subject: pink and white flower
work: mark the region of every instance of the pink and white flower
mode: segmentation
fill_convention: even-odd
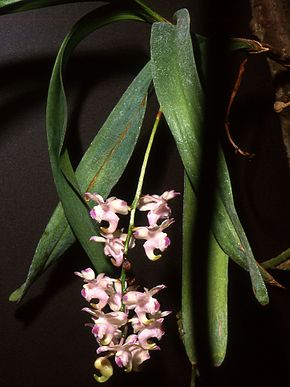
[[[168,205],[167,201],[174,198],[181,194],[172,190],[169,191],[165,191],[161,196],[155,194],[153,195],[145,195],[140,198],[138,204],[138,209],[141,211],[149,211],[147,215],[149,226],[154,226],[158,224],[159,219],[165,219],[169,217],[171,213],[171,209]]]
[[[149,290],[145,288],[145,292],[135,291],[130,291],[126,293],[123,297],[123,302],[129,310],[135,309],[134,310],[138,318],[142,324],[146,324],[151,321],[147,318],[147,314],[149,314],[149,317],[156,315],[160,308],[160,304],[157,299],[152,296],[167,287],[164,285],[158,285]]]
[[[94,375],[95,379],[100,382],[104,382],[112,376],[113,371],[112,366],[108,358],[114,356],[117,366],[125,369],[126,372],[133,370],[137,371],[139,366],[145,361],[150,358],[149,350],[160,350],[155,341],[161,339],[164,334],[162,324],[164,319],[170,312],[161,312],[159,301],[153,296],[166,287],[163,285],[158,285],[149,290],[144,287],[144,292],[138,291],[133,287],[127,287],[127,283],[121,283],[120,279],[115,279],[108,277],[102,272],[96,278],[93,269],[88,268],[74,274],[84,279],[82,294],[90,304],[90,306],[82,309],[91,315],[92,323],[86,324],[92,328],[91,331],[100,347],[96,351],[99,356],[95,363],[95,368],[99,371],[99,375]],[[99,302],[95,304],[93,299],[98,299]],[[102,310],[106,307],[106,311]]]
[[[126,313],[120,311],[116,312],[105,313],[96,309],[90,308],[83,308],[82,310],[87,312],[93,316],[92,319],[94,323],[92,326],[92,332],[96,339],[103,345],[108,345],[112,340],[114,336],[121,336],[121,332],[119,328],[126,324],[128,319]]]
[[[75,274],[84,279],[85,283],[81,292],[82,296],[89,302],[96,300],[100,301],[96,304],[93,304],[95,309],[101,310],[108,304],[113,311],[120,310],[122,303],[122,286],[120,281],[116,279],[112,279],[108,277],[103,273],[100,273],[96,278],[93,270],[89,268],[79,272],[75,272]]]
[[[98,354],[105,352],[115,354],[115,361],[118,367],[125,368],[126,372],[131,372],[131,370],[137,371],[140,364],[141,364],[146,360],[150,358],[149,352],[147,349],[143,349],[138,341],[138,336],[133,334],[127,337],[124,343],[113,344],[106,346],[102,346],[97,349]]]
[[[133,236],[137,239],[145,239],[146,241],[143,246],[146,254],[149,259],[153,261],[157,260],[161,258],[161,254],[157,255],[154,254],[154,250],[157,249],[162,252],[166,250],[166,249],[170,244],[170,240],[166,233],[163,232],[163,230],[170,226],[174,221],[174,219],[167,219],[161,223],[163,224],[159,225],[144,227],[138,227],[134,228]]]
[[[113,265],[118,267],[122,265],[123,261],[124,247],[124,243],[126,239],[127,235],[118,230],[117,230],[112,234],[106,234],[102,233],[101,236],[93,236],[89,239],[92,241],[98,242],[105,243],[104,251],[104,255],[112,257],[110,261],[114,264]]]
[[[116,214],[128,215],[129,207],[124,200],[118,199],[115,197],[111,197],[106,200],[104,200],[102,196],[97,194],[92,194],[87,192],[85,195],[85,200],[91,200],[95,201],[98,205],[93,207],[93,208],[90,212],[90,216],[94,219],[99,223],[105,221],[109,223],[109,228],[101,228],[103,232],[111,234],[115,232],[118,226],[119,218]]]

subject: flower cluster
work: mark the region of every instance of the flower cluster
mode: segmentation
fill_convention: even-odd
[[[163,285],[158,285],[149,290],[145,288],[143,293],[135,288],[129,287],[122,291],[122,285],[120,280],[111,278],[102,273],[96,276],[92,269],[88,268],[79,272],[74,273],[84,280],[82,295],[91,305],[83,309],[91,315],[92,323],[88,324],[99,346],[97,350],[97,354],[103,354],[95,361],[95,367],[99,372],[100,375],[93,375],[98,382],[105,382],[113,375],[113,368],[109,358],[113,356],[118,367],[123,368],[128,372],[135,370],[146,360],[150,358],[149,350],[159,350],[158,346],[154,340],[160,340],[164,333],[162,326],[164,318],[171,312],[167,311],[163,312],[160,309],[160,305],[154,295],[166,287]]]
[[[167,228],[174,222],[173,218],[169,218],[171,213],[170,209],[167,202],[180,194],[173,190],[166,191],[161,195],[144,195],[139,199],[137,207],[140,211],[147,211],[148,226],[135,227],[130,242],[130,247],[134,247],[135,243],[135,239],[141,239],[145,240],[144,249],[147,256],[150,260],[154,261],[160,258],[161,254],[155,254],[155,250],[162,252],[170,245],[170,239],[164,231]],[[85,193],[86,200],[92,200],[97,203],[90,212],[91,217],[99,223],[104,221],[108,223],[108,227],[100,227],[101,236],[92,236],[91,240],[97,242],[101,242],[105,244],[104,253],[111,258],[113,265],[118,266],[122,265],[124,258],[124,246],[127,236],[122,230],[118,229],[119,218],[117,214],[122,215],[127,215],[131,209],[126,202],[115,197],[111,197],[105,200],[98,194]]]

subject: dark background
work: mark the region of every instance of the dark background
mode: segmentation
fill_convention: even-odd
[[[24,281],[35,247],[57,201],[49,165],[45,132],[45,102],[50,73],[59,45],[73,23],[94,6],[89,3],[68,5],[3,16],[0,20],[1,51],[0,62],[0,106],[1,128],[0,132],[1,198],[1,269],[0,273],[1,317],[1,347],[0,378],[1,386],[28,387],[93,386],[96,382],[92,379],[95,342],[88,329],[82,325],[89,319],[80,310],[85,304],[80,295],[81,282],[72,273],[90,265],[79,245],[73,247],[59,263],[47,271],[31,289],[21,304],[17,305],[8,302],[8,295]],[[259,55],[251,58],[232,116],[232,132],[240,146],[255,153],[256,157],[251,161],[236,155],[225,140],[226,155],[229,160],[237,207],[257,259],[268,259],[289,247],[289,174],[277,118],[272,109],[273,102],[272,85],[265,58]],[[229,292],[229,340],[227,358],[219,369],[207,369],[201,380],[200,386],[285,386],[290,384],[289,290],[270,289],[270,306],[262,307],[255,301],[247,274],[231,262]],[[70,144],[75,164],[127,86],[148,59],[150,27],[146,25],[122,23],[107,27],[93,34],[79,46],[68,69],[66,85],[69,98],[71,130],[74,134]],[[170,309],[175,312],[167,320],[167,332],[161,343],[162,352],[152,353],[152,360],[147,362],[142,373],[127,375],[117,369],[108,386],[157,386],[161,384],[170,387],[189,385],[190,369],[176,330],[175,313],[180,309],[180,235],[181,199],[177,199],[173,205],[176,222],[170,231],[172,245],[164,258],[153,265],[141,257],[136,270],[137,281],[149,287],[163,282],[169,287],[160,296],[164,310]],[[215,38],[226,36],[249,36],[250,9],[246,1],[223,1],[214,6],[208,1],[169,1],[147,2],[169,20],[176,9],[187,7],[191,13],[193,30]],[[161,194],[165,189],[182,190],[182,171],[180,162],[167,128],[163,125],[158,135],[145,183],[145,192]],[[131,201],[140,164],[139,156],[145,147],[142,141],[122,181],[114,190],[115,195]],[[226,69],[220,67],[224,60],[216,54],[216,68],[226,80],[216,78],[216,85],[229,85],[237,69],[236,62]],[[156,103],[151,101],[144,127],[152,126]],[[279,278],[285,286],[289,285],[289,274],[279,274]]]

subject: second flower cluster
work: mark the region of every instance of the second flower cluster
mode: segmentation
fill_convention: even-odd
[[[170,244],[170,239],[164,231],[167,228],[174,222],[174,218],[170,218],[171,210],[167,202],[180,194],[173,190],[165,191],[162,195],[147,195],[141,196],[136,207],[141,211],[147,211],[148,226],[133,227],[133,232],[128,245],[132,249],[135,245],[135,239],[140,239],[145,240],[143,247],[148,258],[153,261],[158,260],[161,256],[160,252],[164,252]],[[125,248],[125,243],[128,237],[128,233],[124,233],[122,229],[118,229],[119,219],[118,215],[128,215],[131,209],[125,201],[112,196],[105,201],[102,196],[98,194],[85,193],[85,198],[87,201],[91,200],[97,203],[90,212],[90,216],[99,223],[104,221],[108,223],[108,227],[100,227],[100,236],[92,236],[90,239],[95,242],[105,243],[104,250],[105,255],[111,257],[111,262],[116,266],[121,266],[124,260]],[[155,254],[156,250],[158,250],[158,254]]]

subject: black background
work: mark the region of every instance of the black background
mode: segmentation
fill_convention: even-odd
[[[9,293],[23,282],[37,242],[57,201],[49,165],[45,132],[45,102],[50,73],[59,45],[73,23],[95,6],[89,4],[71,4],[12,15],[1,16],[0,98],[1,124],[0,136],[1,194],[1,283],[1,345],[0,380],[2,386],[21,387],[72,386],[79,387],[96,385],[92,377],[95,343],[88,329],[82,325],[89,319],[79,310],[85,305],[80,296],[81,282],[72,273],[90,265],[80,246],[74,246],[58,264],[50,269],[31,289],[22,303],[18,306],[8,302]],[[273,111],[273,90],[265,58],[256,56],[251,58],[232,116],[232,132],[240,146],[257,154],[252,161],[237,156],[225,140],[225,151],[229,160],[237,207],[256,256],[261,260],[274,256],[289,246],[289,175],[277,117]],[[229,294],[229,342],[226,360],[219,369],[207,369],[201,380],[201,386],[289,386],[290,336],[289,291],[270,289],[270,306],[262,307],[255,301],[247,273],[231,263]],[[150,29],[149,25],[122,23],[106,27],[87,38],[77,49],[69,66],[66,81],[70,110],[70,126],[74,135],[70,143],[70,150],[76,163],[126,87],[148,59]],[[153,265],[140,256],[140,265],[135,267],[137,281],[149,287],[164,282],[168,287],[161,296],[163,308],[175,311],[167,321],[167,332],[161,343],[162,352],[154,353],[141,373],[128,375],[118,370],[107,386],[165,385],[169,387],[189,385],[190,369],[184,351],[177,334],[174,315],[180,308],[180,233],[181,199],[176,199],[172,209],[177,221],[170,231],[172,245],[164,258]],[[215,5],[208,1],[169,1],[147,2],[169,20],[177,9],[187,7],[191,13],[193,30],[216,38],[220,36],[249,36],[250,9],[246,1],[222,1]],[[158,134],[145,183],[145,192],[161,193],[166,189],[182,190],[182,168],[167,128],[164,124]],[[144,140],[139,147],[122,180],[113,193],[129,201],[133,196]],[[145,128],[152,125],[156,104],[152,101],[145,122]],[[289,275],[280,274],[279,278],[285,286],[289,285]],[[223,59],[216,56],[217,70]],[[234,61],[231,68],[234,75],[237,68]],[[225,85],[233,78],[230,73]]]

